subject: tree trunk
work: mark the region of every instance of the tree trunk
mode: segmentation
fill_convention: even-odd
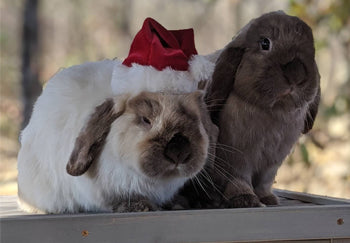
[[[22,87],[23,109],[23,114],[22,129],[28,124],[32,111],[34,103],[41,92],[42,87],[39,81],[39,51],[38,34],[39,30],[38,19],[38,0],[26,0],[23,17],[22,42]]]

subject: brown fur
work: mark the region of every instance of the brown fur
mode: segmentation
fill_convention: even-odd
[[[203,166],[208,151],[204,150],[207,138],[203,137],[203,132],[209,134],[211,139],[216,139],[217,133],[217,127],[211,123],[210,118],[205,108],[202,94],[199,92],[195,94],[174,95],[168,94],[160,95],[156,95],[149,93],[143,93],[134,99],[130,100],[129,105],[131,109],[139,109],[134,104],[140,104],[147,100],[148,106],[158,107],[148,114],[142,113],[147,117],[151,124],[148,128],[149,132],[147,137],[139,146],[142,155],[141,164],[142,169],[146,175],[153,177],[171,177],[178,176],[179,170],[176,169],[176,165],[180,167],[183,175],[189,176]],[[186,141],[186,148],[184,144],[179,144],[181,152],[178,158],[182,157],[181,153],[186,153],[188,156],[186,163],[182,164],[176,164],[167,155],[167,149],[172,139],[180,134]],[[151,127],[153,123],[157,125],[157,129]],[[204,127],[204,131],[199,130]]]
[[[152,202],[147,198],[143,196],[138,195],[134,195],[129,198],[118,198],[113,204],[113,212],[121,213],[128,212],[144,212],[160,210],[159,206],[158,206]]]
[[[317,112],[320,96],[320,89],[319,76],[315,59],[315,52],[312,31],[306,24],[296,17],[289,16],[281,12],[271,12],[251,21],[222,51],[217,61],[212,81],[208,86],[206,99],[213,121],[219,125],[220,132],[217,145],[215,162],[213,168],[206,168],[207,172],[212,179],[213,183],[206,183],[205,192],[201,190],[198,198],[192,198],[193,205],[201,207],[256,207],[262,204],[275,205],[278,201],[271,191],[272,186],[277,170],[301,134],[307,132],[312,128]],[[270,48],[265,50],[261,43],[267,38],[270,42]],[[188,188],[187,195],[195,194],[195,189]],[[204,178],[202,184],[209,180]]]

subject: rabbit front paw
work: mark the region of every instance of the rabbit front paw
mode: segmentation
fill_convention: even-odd
[[[254,194],[239,194],[241,195],[237,195],[231,198],[226,202],[224,203],[226,204],[225,207],[234,208],[240,208],[257,207],[261,207],[263,206],[258,197]]]
[[[113,212],[119,213],[130,212],[142,212],[155,211],[160,210],[160,208],[149,200],[145,198],[145,199],[124,200],[113,205]]]
[[[277,197],[273,194],[268,194],[270,195],[265,196],[261,198],[260,197],[260,202],[266,205],[270,206],[274,206],[279,205],[279,201]]]

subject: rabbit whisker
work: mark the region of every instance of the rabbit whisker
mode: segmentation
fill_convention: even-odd
[[[193,179],[195,178],[190,178],[192,184],[197,194],[199,195],[199,192],[196,185],[196,183]]]
[[[206,101],[206,103],[211,103],[219,101],[224,101],[227,100],[223,98],[219,99],[221,98],[213,99],[207,98]]]
[[[200,172],[203,172],[203,178],[204,178],[211,184],[214,189],[214,191],[218,192],[221,196],[227,200],[228,200],[226,196],[220,191],[213,181],[208,172],[204,169]]]
[[[216,164],[220,163],[229,167],[231,167],[231,164],[226,160],[222,158],[220,158],[216,153],[215,157],[214,164]],[[211,154],[209,155],[213,156],[215,155]]]
[[[205,106],[208,108],[211,107],[222,106],[225,104],[209,104]]]
[[[240,150],[235,147],[224,144],[217,143],[216,146],[216,147],[221,149],[225,151],[233,153],[238,152],[242,154],[243,154],[243,151]]]
[[[228,175],[224,174],[227,173],[225,170],[219,167],[217,167],[216,170],[217,173],[222,176],[226,179],[233,184],[234,184],[236,183],[232,180],[233,176],[231,179]]]
[[[202,189],[208,197],[208,198],[212,199],[211,198],[209,194],[203,186],[199,179],[198,179],[196,175],[194,178],[198,184]]]

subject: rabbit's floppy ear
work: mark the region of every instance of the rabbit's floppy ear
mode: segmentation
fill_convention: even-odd
[[[311,130],[313,126],[314,122],[315,119],[318,111],[318,107],[320,102],[321,91],[320,84],[320,76],[317,65],[314,61],[314,72],[311,72],[315,75],[314,76],[310,78],[314,80],[309,80],[316,82],[317,86],[317,91],[316,95],[312,101],[309,105],[308,109],[304,122],[304,128],[302,132],[304,134],[305,134]]]
[[[205,99],[206,103],[209,108],[212,121],[216,124],[218,123],[218,119],[219,111],[221,110],[233,88],[234,84],[235,78],[236,73],[245,51],[245,46],[247,33],[251,26],[254,21],[254,19],[241,29],[233,39],[221,52],[216,62],[214,71],[212,76],[212,80],[207,86],[206,91],[206,95]]]
[[[210,111],[213,122],[217,124],[219,112],[226,101],[233,88],[236,72],[243,56],[245,49],[236,45],[235,40],[223,50],[217,61],[212,78],[212,82],[208,86],[206,91],[207,93],[205,99]]]
[[[305,118],[304,123],[304,129],[302,133],[305,134],[311,130],[313,126],[318,110],[319,102],[320,102],[321,90],[319,85],[318,87],[317,94],[312,102],[309,106],[308,111]]]
[[[72,152],[69,160],[67,164],[66,169],[69,174],[73,176],[78,176],[84,174],[89,168],[94,160],[97,159],[101,152],[104,145],[112,124],[118,117],[122,115],[125,109],[125,97],[121,97],[118,99],[106,99],[103,103],[96,107],[94,112],[90,116],[86,124],[80,132],[75,142],[74,148]]]

